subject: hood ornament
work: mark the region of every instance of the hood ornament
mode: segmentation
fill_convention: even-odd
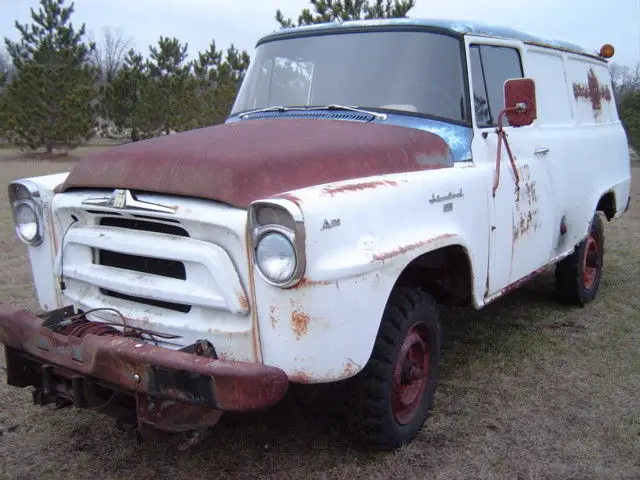
[[[85,199],[81,205],[89,205],[94,207],[113,208],[111,209],[127,210],[148,211],[162,213],[168,213],[172,214],[176,212],[178,206],[169,206],[148,202],[138,201],[128,189],[115,189],[111,195],[107,197],[97,197]]]

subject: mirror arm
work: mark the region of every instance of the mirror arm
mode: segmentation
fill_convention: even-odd
[[[494,198],[499,185],[500,175],[501,148],[503,141],[511,164],[515,177],[516,189],[519,190],[519,174],[515,162],[515,158],[508,143],[507,136],[502,124],[503,117],[508,113],[514,112],[521,113],[526,110],[526,104],[522,103],[518,103],[516,106],[503,109],[498,116],[498,126],[496,129],[496,133],[498,136],[498,141],[496,163],[496,170],[494,176],[494,181],[492,193]]]

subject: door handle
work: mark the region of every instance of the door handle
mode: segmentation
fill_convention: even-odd
[[[543,155],[548,153],[550,149],[548,148],[550,147],[543,146],[545,147],[539,147],[534,150],[535,155]]]

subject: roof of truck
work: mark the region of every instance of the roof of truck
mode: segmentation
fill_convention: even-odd
[[[579,45],[556,39],[548,38],[505,26],[488,24],[471,21],[423,18],[390,18],[392,19],[360,20],[341,22],[331,22],[284,29],[268,34],[261,38],[258,44],[267,41],[290,36],[296,36],[302,33],[312,34],[347,29],[362,29],[388,27],[424,27],[454,32],[463,35],[468,34],[521,41],[562,50],[583,54],[600,58],[596,51],[589,51]]]

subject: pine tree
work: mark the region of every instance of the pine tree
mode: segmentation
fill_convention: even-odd
[[[146,64],[150,75],[150,82],[143,105],[144,112],[143,117],[150,128],[166,134],[187,129],[193,125],[192,116],[189,111],[191,103],[191,91],[193,84],[191,73],[191,62],[186,62],[188,44],[183,44],[176,38],[170,38],[160,37],[157,46],[150,47],[150,57]]]
[[[5,43],[15,69],[15,75],[5,88],[5,106],[3,112],[6,134],[11,142],[19,146],[34,149],[44,146],[49,154],[56,147],[74,148],[94,135],[95,117],[95,90],[96,72],[89,59],[96,45],[82,42],[82,38],[85,34],[85,24],[76,30],[70,21],[75,5],[65,6],[65,0],[41,0],[38,11],[31,9],[32,24],[20,24],[16,20],[15,25],[22,38],[18,43],[5,38]]]
[[[243,79],[250,62],[249,54],[245,51],[239,51],[233,44],[226,50],[226,55],[221,51],[216,50],[216,43],[212,41],[208,49],[198,54],[198,58],[193,63],[193,71],[195,83],[192,100],[194,107],[192,111],[197,112],[196,126],[205,126],[223,123],[229,114],[239,86]]]
[[[141,54],[137,53],[131,48],[124,58],[122,67],[118,70],[111,82],[102,87],[101,104],[101,112],[103,117],[111,121],[115,127],[115,133],[107,122],[103,127],[103,131],[109,136],[116,136],[125,132],[132,142],[152,136],[145,114],[148,110],[144,105],[148,100],[150,84],[150,78],[147,65]]]
[[[309,0],[315,11],[313,12],[309,9],[304,9],[298,17],[297,26],[308,25],[327,22],[357,20],[362,19],[394,18],[406,17],[408,12],[415,6],[415,0],[376,0],[372,2],[368,0]],[[292,20],[285,17],[278,8],[275,18],[283,29],[290,28],[296,26]]]

